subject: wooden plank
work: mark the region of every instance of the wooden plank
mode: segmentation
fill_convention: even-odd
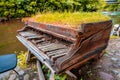
[[[33,39],[40,39],[44,37],[40,35],[34,35],[36,36],[32,36],[26,37],[28,40]]]
[[[51,72],[49,80],[55,80],[54,75],[54,74],[55,73]]]
[[[45,41],[45,39],[43,39],[35,41],[36,44],[40,43]]]
[[[29,62],[31,57],[30,51],[29,49],[26,57],[26,63],[28,63]]]
[[[48,52],[47,54],[49,57],[55,55],[61,54],[67,52],[67,49],[59,49],[59,50]]]
[[[64,56],[66,53],[62,53],[62,54],[55,55],[51,57],[51,61],[53,61],[57,58]]]
[[[49,45],[41,49],[42,50],[45,52],[52,51],[60,49],[62,49],[66,48],[66,46],[62,44],[51,44],[53,45]]]
[[[65,73],[74,78],[77,80],[77,76],[75,76],[72,72],[68,71],[65,71]]]
[[[49,47],[55,44],[53,43],[47,43],[38,47],[39,49],[43,49],[47,47]]]
[[[45,80],[45,78],[40,64],[39,60],[37,60],[37,66],[38,72],[39,80]]]
[[[23,32],[19,32],[20,35],[25,37],[38,35],[39,34],[34,33],[36,32],[29,31],[25,31]]]
[[[45,38],[41,38],[43,39],[33,40],[31,41],[36,44],[46,41],[45,40]]]

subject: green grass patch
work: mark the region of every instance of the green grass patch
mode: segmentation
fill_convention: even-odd
[[[52,24],[64,27],[72,28],[76,28],[80,26],[80,24],[84,23],[97,22],[108,20],[111,18],[109,17],[104,15],[99,12],[73,12],[75,13],[70,12],[66,12],[60,13],[57,12],[53,13],[44,13],[42,14],[40,13],[32,17],[33,18],[38,22],[50,24]]]

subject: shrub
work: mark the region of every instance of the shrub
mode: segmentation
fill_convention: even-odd
[[[31,14],[35,14],[39,9],[37,6],[37,2],[32,0],[1,0],[0,3],[0,13],[1,11],[0,16],[1,17],[14,18],[19,17],[30,16]]]
[[[91,11],[91,12],[99,10],[101,6],[100,7],[101,0],[1,0],[0,3],[0,17],[14,18],[19,17],[31,16],[31,15],[36,13],[39,12],[54,12],[56,11],[61,12],[65,11],[69,12],[80,11],[84,11],[86,12]]]

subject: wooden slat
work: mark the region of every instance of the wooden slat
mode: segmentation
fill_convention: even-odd
[[[45,80],[45,79],[41,66],[39,61],[37,59],[37,66],[38,72],[39,80]]]
[[[67,49],[59,49],[59,50],[48,52],[47,54],[49,57],[55,55],[61,54],[67,52]]]
[[[66,46],[62,44],[51,44],[53,45],[49,45],[41,49],[42,50],[45,52],[51,51],[55,50],[62,49],[66,48]]]
[[[25,37],[32,36],[38,35],[34,32],[30,31],[26,31],[24,32],[19,32],[20,35]]]
[[[63,54],[59,54],[51,57],[51,61],[53,61],[58,58],[63,56],[67,53],[61,53]]]
[[[45,40],[45,38],[41,38],[43,39],[33,40],[31,41],[36,44],[46,41]]]
[[[45,43],[47,44],[42,45],[37,48],[41,49],[45,49],[43,48],[50,47],[52,45],[54,45],[54,43],[47,43],[49,44]]]
[[[39,39],[43,38],[43,36],[37,35],[33,36],[31,36],[27,37],[28,40],[33,39]]]

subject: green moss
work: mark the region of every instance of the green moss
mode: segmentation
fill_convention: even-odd
[[[38,15],[31,17],[33,18],[38,22],[40,22],[50,24],[58,25],[66,27],[75,28],[77,28],[80,24],[84,23],[95,22],[103,21],[111,19],[107,16],[102,15],[100,12],[73,12],[75,13],[68,12],[60,13],[56,12],[54,13],[47,13],[41,14],[39,13]]]

